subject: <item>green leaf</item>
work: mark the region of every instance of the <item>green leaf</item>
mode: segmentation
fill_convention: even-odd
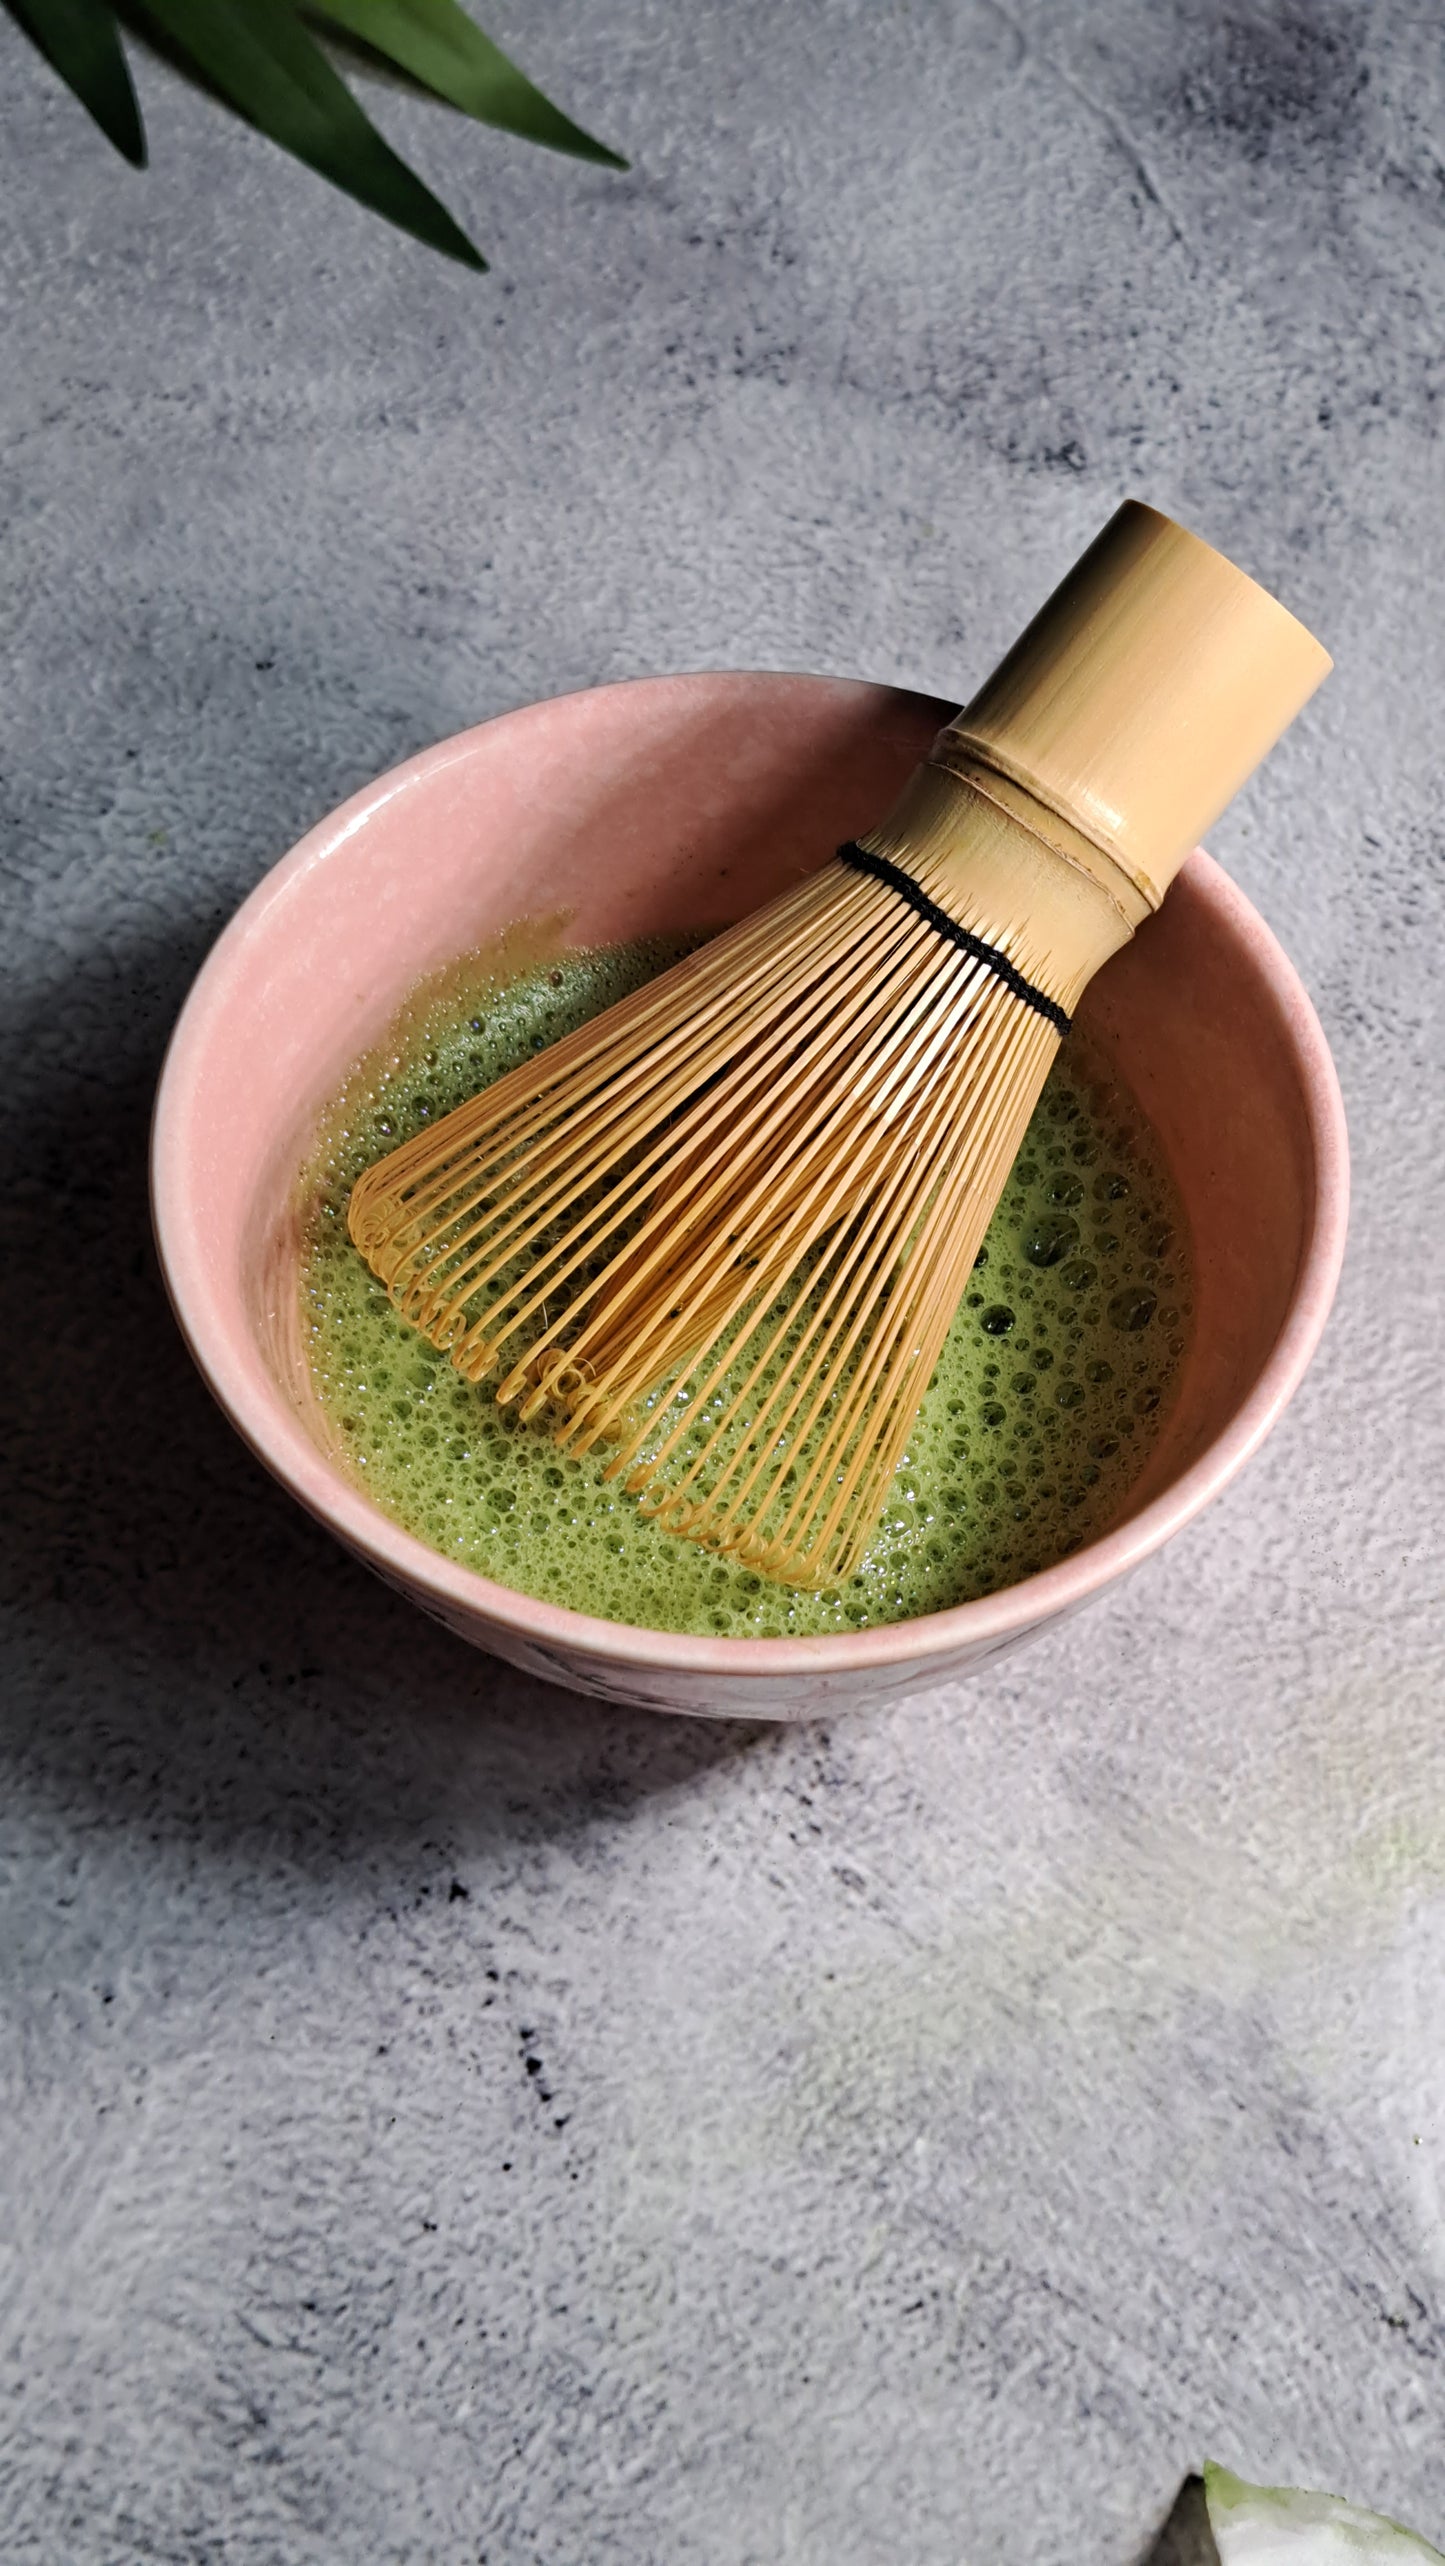
[[[139,16],[154,23],[166,41],[228,103],[266,136],[361,202],[425,243],[477,270],[487,264],[444,207],[384,140],[284,0],[145,0]]]
[[[147,155],[143,124],[112,8],[103,0],[5,0],[10,13],[120,153],[135,166],[144,167]]]
[[[1248,2483],[1212,2463],[1203,2471],[1210,2524],[1222,2566],[1442,2566],[1439,2550],[1382,2516],[1365,2512],[1337,2498],[1290,2488],[1263,2488]]]
[[[309,14],[344,31],[396,65],[441,98],[481,122],[616,170],[629,167],[624,159],[581,129],[546,98],[462,9],[457,0],[306,0]]]

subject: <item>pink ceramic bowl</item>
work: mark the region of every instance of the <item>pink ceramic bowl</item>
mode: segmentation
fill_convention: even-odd
[[[1202,852],[1191,858],[1160,914],[1105,971],[1087,998],[1088,1029],[1158,1130],[1192,1222],[1197,1277],[1195,1338],[1174,1411],[1116,1526],[1065,1562],[991,1597],[883,1630],[776,1641],[681,1636],[624,1626],[528,1598],[450,1562],[392,1524],[346,1475],[309,1386],[299,1341],[297,1180],[320,1114],[357,1058],[381,1041],[415,985],[523,918],[551,923],[560,945],[582,946],[729,922],[880,816],[949,708],[876,687],[800,676],[711,675],[627,683],[528,708],[440,744],[374,784],[308,835],[261,883],[220,938],[182,1011],[160,1083],[153,1138],[153,1202],[160,1253],[177,1315],[199,1367],[237,1429],[278,1478],[360,1558],[467,1641],[583,1692],[676,1712],[794,1720],[918,1691],[969,1671],[1081,1605],[1171,1537],[1233,1478],[1279,1416],[1314,1353],[1336,1285],[1347,1219],[1347,1145],[1338,1086],[1318,1020],[1285,955],[1245,899]]]

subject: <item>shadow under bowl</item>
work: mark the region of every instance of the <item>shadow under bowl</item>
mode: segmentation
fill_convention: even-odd
[[[469,1642],[584,1693],[684,1713],[793,1721],[920,1691],[967,1672],[1081,1606],[1178,1532],[1241,1469],[1292,1397],[1324,1328],[1344,1249],[1348,1152],[1338,1085],[1316,1014],[1280,946],[1242,895],[1202,851],[1186,864],[1159,916],[1099,975],[1081,1011],[1081,1032],[1153,1124],[1189,1216],[1195,1265],[1195,1329],[1172,1410],[1114,1525],[1067,1560],[984,1599],[887,1627],[828,1637],[769,1640],[678,1635],[618,1624],[527,1597],[446,1559],[384,1516],[347,1474],[310,1386],[300,1340],[298,1179],[321,1118],[359,1058],[381,1043],[418,984],[527,921],[571,949],[720,926],[758,905],[881,817],[951,707],[867,684],[796,676],[729,674],[633,681],[530,707],[443,742],[377,782],[316,828],[266,876],[216,943],[180,1015],[159,1085],[152,1146],[153,1208],[162,1265],[178,1319],[200,1370],[241,1435],[284,1485],[370,1567]]]

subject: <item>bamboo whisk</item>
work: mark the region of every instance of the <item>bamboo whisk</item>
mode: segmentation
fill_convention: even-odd
[[[942,735],[887,820],[817,873],[400,1148],[360,1178],[350,1201],[350,1232],[400,1310],[473,1381],[499,1371],[497,1393],[576,1453],[595,1447],[659,1522],[791,1584],[830,1586],[861,1561],[967,1278],[1070,1014],[1090,977],[1158,904],[1180,861],[1330,668],[1327,654],[1272,598],[1167,518],[1126,503],[971,704]]]

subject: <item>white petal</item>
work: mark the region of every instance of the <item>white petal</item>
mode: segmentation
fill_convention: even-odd
[[[1430,2566],[1442,2566],[1441,2552],[1384,2517],[1323,2494],[1288,2488],[1266,2488],[1249,2485],[1226,2470],[1210,2464],[1205,2470],[1206,2503],[1221,2566]]]

